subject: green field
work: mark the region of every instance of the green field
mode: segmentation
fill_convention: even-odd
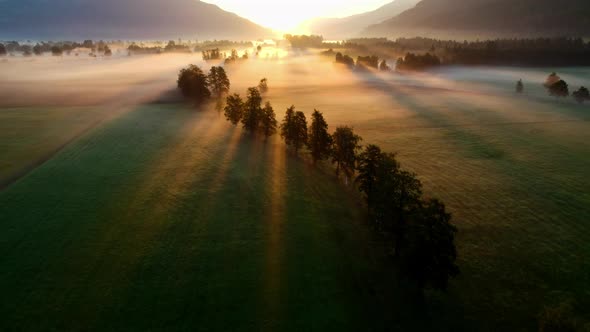
[[[459,331],[536,330],[537,315],[544,307],[570,301],[580,319],[590,315],[590,107],[546,97],[536,82],[547,70],[493,69],[464,70],[405,77],[344,72],[314,58],[304,57],[228,68],[234,91],[241,92],[265,75],[271,87],[268,97],[281,119],[284,109],[292,104],[309,115],[315,107],[324,113],[330,126],[352,125],[365,140],[397,154],[401,162],[424,182],[426,195],[440,197],[448,206],[460,231],[457,242],[462,275],[451,283],[449,293],[429,293],[424,307],[411,303],[387,261],[379,244],[363,223],[364,210],[353,190],[338,183],[327,167],[314,167],[287,152],[277,136],[268,142],[253,138],[230,126],[215,110],[173,103],[139,103],[122,107],[94,101],[88,105],[46,107],[16,104],[0,108],[0,180],[22,172],[23,176],[0,191],[0,330],[242,330],[337,331],[390,330]],[[590,85],[587,69],[567,71],[563,79]],[[513,77],[522,77],[528,87],[526,96],[513,96]],[[120,97],[139,94],[129,82]],[[158,79],[174,83],[175,69]],[[160,67],[182,66],[186,58]]]

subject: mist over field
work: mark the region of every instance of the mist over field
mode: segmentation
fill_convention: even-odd
[[[362,145],[378,144],[423,181],[425,196],[443,199],[458,229],[457,246],[462,274],[450,284],[448,296],[431,295],[425,321],[399,298],[401,285],[389,282],[392,272],[382,267],[386,257],[369,245],[373,241],[362,221],[362,210],[352,188],[342,187],[329,167],[315,167],[286,151],[277,135],[266,142],[251,139],[241,128],[229,125],[213,102],[198,106],[184,100],[175,87],[179,70],[191,62],[206,71],[220,62],[204,62],[198,54],[116,55],[109,57],[10,57],[0,62],[0,214],[1,290],[7,300],[0,302],[0,311],[11,320],[4,327],[32,329],[37,326],[98,330],[118,328],[123,321],[139,329],[155,327],[181,329],[202,323],[196,312],[207,315],[209,325],[224,330],[237,325],[274,330],[310,327],[361,330],[369,320],[372,327],[412,326],[420,330],[472,327],[534,327],[538,311],[556,301],[571,300],[582,307],[590,303],[586,291],[590,234],[583,226],[590,217],[590,151],[588,106],[548,96],[542,84],[550,71],[556,71],[573,86],[590,85],[590,68],[448,67],[413,74],[349,70],[314,52],[265,47],[256,58],[224,66],[231,81],[230,92],[242,94],[266,76],[270,89],[263,99],[271,102],[280,121],[291,104],[309,117],[315,108],[323,113],[332,132],[337,126],[350,125],[363,139]],[[514,83],[522,78],[526,93],[515,96]]]

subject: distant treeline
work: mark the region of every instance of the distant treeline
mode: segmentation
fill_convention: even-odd
[[[341,47],[365,52],[372,50],[391,51],[395,53],[404,54],[410,52],[422,54],[427,52],[439,58],[442,65],[503,65],[534,66],[583,66],[590,65],[590,42],[586,42],[581,38],[548,38],[526,39],[502,39],[479,41],[465,41],[441,40],[417,37],[418,38],[402,38],[392,41],[382,38],[368,38],[352,39],[337,45]]]
[[[61,42],[41,42],[33,44],[29,43],[24,43],[22,44],[16,41],[10,41],[3,44],[0,42],[0,56],[8,54],[21,53],[25,56],[40,55],[47,53],[51,53],[54,55],[61,55],[64,53],[69,54],[73,51],[79,49],[86,49],[90,50],[91,54],[98,53],[106,55],[111,55],[112,53],[108,43],[101,40],[97,42],[90,40],[86,40],[82,43],[65,41]]]
[[[344,65],[352,69],[362,70],[373,69],[377,70],[386,71],[391,70],[387,63],[385,59],[381,60],[376,56],[373,55],[369,56],[358,56],[356,61],[351,57],[345,54],[339,52],[335,54],[335,63]],[[334,51],[331,49],[321,54],[325,55],[333,55]]]
[[[219,40],[212,41],[206,41],[198,43],[194,48],[194,52],[200,52],[213,49],[234,49],[251,48],[254,46],[252,42],[248,41],[241,41]]]
[[[325,46],[323,42],[323,37],[318,35],[296,35],[286,34],[283,38],[290,42],[291,46],[294,48],[320,48]]]

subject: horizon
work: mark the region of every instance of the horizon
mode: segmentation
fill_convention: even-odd
[[[300,27],[305,22],[312,19],[323,18],[341,18],[372,11],[377,9],[384,5],[393,2],[393,0],[368,0],[361,3],[354,1],[344,1],[329,0],[320,2],[308,0],[300,1],[289,1],[273,2],[265,0],[256,0],[247,2],[236,0],[202,0],[204,2],[216,5],[222,9],[236,14],[253,22],[262,26],[281,32],[302,32]],[[261,11],[259,6],[263,6],[266,8]]]

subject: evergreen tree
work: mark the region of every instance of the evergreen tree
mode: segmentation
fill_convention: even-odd
[[[303,112],[296,112],[294,106],[287,109],[285,117],[281,125],[281,136],[285,141],[286,144],[294,148],[296,154],[307,142],[308,135],[307,130],[307,123],[306,118]]]
[[[333,143],[332,138],[328,131],[328,125],[323,116],[323,114],[316,110],[313,112],[311,125],[309,129],[307,146],[311,153],[314,163],[318,161],[326,159],[330,156],[332,144]]]
[[[274,110],[269,102],[267,102],[264,107],[262,112],[262,116],[261,125],[263,134],[267,138],[275,134],[277,130],[277,123],[276,116]]]
[[[5,56],[7,54],[7,50],[4,44],[0,43],[0,56]]]

